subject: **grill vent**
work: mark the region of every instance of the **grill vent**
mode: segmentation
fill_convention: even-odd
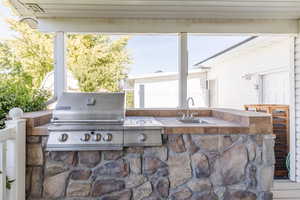
[[[44,9],[41,8],[38,4],[34,3],[26,3],[26,7],[35,13],[45,13]]]

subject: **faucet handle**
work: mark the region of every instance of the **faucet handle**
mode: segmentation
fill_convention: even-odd
[[[199,114],[196,112],[191,112],[190,115],[191,118],[195,117],[195,115]]]
[[[191,115],[196,116],[194,115],[198,115],[198,112],[192,112]]]
[[[186,116],[186,114],[182,111],[181,111],[177,113],[179,114],[177,115],[181,115],[181,118],[185,118]]]

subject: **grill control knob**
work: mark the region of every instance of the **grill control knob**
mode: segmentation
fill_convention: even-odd
[[[68,138],[68,134],[64,133],[62,134],[58,137],[58,140],[61,142],[65,142]]]
[[[85,133],[81,139],[81,141],[82,141],[86,142],[90,140],[90,134],[86,133]]]
[[[103,140],[109,142],[107,141],[112,141],[112,137],[113,137],[111,133],[108,133],[103,136]]]
[[[141,142],[145,142],[147,138],[145,134],[141,134],[138,136],[138,140]]]
[[[92,140],[95,141],[100,141],[101,139],[101,134],[97,133],[98,134],[94,134],[92,137]]]

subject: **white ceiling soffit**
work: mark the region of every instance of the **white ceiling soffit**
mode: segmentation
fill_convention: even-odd
[[[300,0],[10,0],[14,7],[19,11],[20,15],[26,16],[30,13],[37,18],[74,18],[72,17],[81,18],[163,18],[172,19],[176,18],[183,19],[300,19]]]

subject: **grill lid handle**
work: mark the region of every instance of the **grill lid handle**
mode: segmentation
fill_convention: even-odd
[[[89,97],[87,100],[87,101],[86,105],[91,106],[91,105],[95,105],[96,100],[95,99],[94,97]]]

